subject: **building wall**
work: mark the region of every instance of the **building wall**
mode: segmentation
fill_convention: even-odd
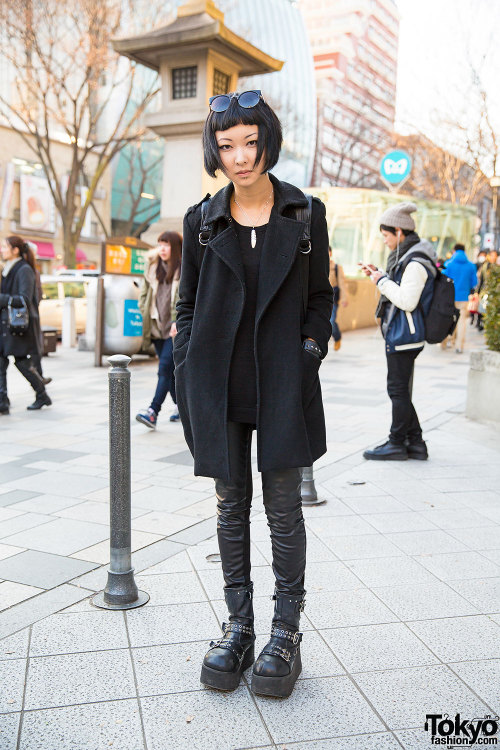
[[[241,79],[239,90],[261,88],[266,99],[276,111],[283,125],[284,142],[280,160],[273,172],[281,179],[303,187],[310,185],[315,152],[316,130],[316,98],[314,69],[310,44],[304,21],[297,3],[291,0],[217,0],[217,4],[225,13],[225,21],[228,27],[267,53],[285,62],[282,70],[276,73]]]
[[[43,176],[41,165],[37,165],[36,156],[20,135],[10,128],[0,124],[0,200],[3,211],[0,217],[0,229],[2,237],[15,233],[30,241],[52,245],[54,249],[54,259],[39,259],[40,270],[45,273],[51,272],[63,264],[63,246],[62,227],[56,211],[54,232],[26,228],[21,225],[20,208],[20,176],[22,172]],[[103,233],[91,208],[91,214],[89,226],[91,237],[81,237],[78,247],[86,256],[89,263],[95,263],[99,268]],[[103,220],[109,227],[111,198],[110,170],[101,179],[95,203]],[[58,175],[62,178],[70,168],[72,156],[72,147],[63,143],[52,142],[52,155]],[[9,164],[14,166],[15,176],[11,191],[8,184]]]
[[[300,6],[306,25],[314,58],[317,93],[318,134],[313,176],[313,184],[365,187],[377,187],[380,160],[394,126],[396,93],[399,16],[394,0],[301,0]]]

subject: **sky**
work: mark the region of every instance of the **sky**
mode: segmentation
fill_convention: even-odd
[[[395,0],[401,15],[398,74],[396,126],[403,133],[422,131],[445,147],[452,134],[445,122],[473,122],[475,105],[471,93],[471,61],[479,71],[492,104],[492,114],[500,137],[500,97],[498,93],[498,82],[500,78],[500,0]]]

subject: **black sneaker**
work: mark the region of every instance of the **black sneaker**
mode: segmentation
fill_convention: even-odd
[[[402,461],[408,459],[408,453],[406,445],[396,444],[388,440],[387,442],[363,453],[364,458],[368,460],[389,460]]]
[[[407,448],[408,458],[418,460],[428,460],[428,452],[427,447],[425,441],[422,440],[417,442],[407,444]]]

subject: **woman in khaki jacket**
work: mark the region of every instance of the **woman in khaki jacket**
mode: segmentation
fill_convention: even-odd
[[[332,334],[334,341],[334,351],[340,350],[341,345],[341,332],[337,323],[336,319],[339,303],[345,308],[348,304],[345,277],[342,266],[336,263],[333,259],[333,252],[331,247],[329,248],[330,260],[330,265],[329,280],[333,290],[333,306],[331,318]]]
[[[158,246],[149,252],[139,299],[139,306],[143,319],[143,348],[147,349],[152,342],[159,358],[158,379],[155,393],[149,407],[136,415],[136,420],[152,429],[156,428],[157,418],[168,392],[176,405],[173,354],[173,338],[176,333],[176,313],[175,306],[178,296],[182,241],[181,237],[177,232],[165,231],[158,238]],[[170,421],[179,421],[179,415],[177,410],[170,416]]]

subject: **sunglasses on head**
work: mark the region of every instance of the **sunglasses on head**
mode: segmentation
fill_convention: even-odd
[[[209,105],[211,110],[218,113],[226,111],[230,105],[232,99],[237,99],[239,106],[240,106],[246,109],[255,107],[258,103],[263,98],[260,90],[250,90],[240,94],[234,93],[212,96],[209,100]]]

